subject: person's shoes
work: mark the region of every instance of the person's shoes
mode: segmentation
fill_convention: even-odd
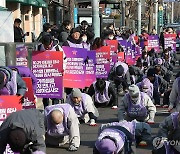
[[[158,104],[154,105],[158,108],[160,108],[162,106]]]
[[[168,108],[170,106],[166,105],[163,105],[163,108]]]
[[[147,142],[145,141],[141,141],[139,144],[139,146],[147,146]]]

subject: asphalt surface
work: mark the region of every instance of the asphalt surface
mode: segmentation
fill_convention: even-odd
[[[107,108],[98,108],[100,115],[97,122],[98,124],[98,126],[94,127],[90,126],[87,124],[80,124],[81,143],[80,147],[79,147],[78,151],[74,152],[67,151],[68,145],[68,144],[61,147],[55,148],[57,147],[47,147],[47,154],[67,154],[71,153],[78,154],[92,154],[93,148],[95,141],[97,138],[98,128],[101,124],[111,122],[118,121],[117,116],[118,110]],[[157,111],[155,119],[155,124],[153,124],[151,125],[152,131],[152,136],[154,136],[156,135],[158,131],[159,123],[163,121],[164,118],[170,114],[170,113],[167,112],[167,109],[161,108],[157,108]],[[152,146],[153,145],[149,145],[146,147],[137,147],[137,154],[151,154]],[[180,70],[180,68],[178,64],[177,63],[174,73],[175,73]],[[38,104],[38,108],[42,108],[42,103],[40,100]],[[119,103],[121,98],[118,99]],[[177,56],[180,57],[180,55]]]

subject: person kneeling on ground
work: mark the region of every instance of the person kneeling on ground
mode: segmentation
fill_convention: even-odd
[[[11,149],[13,152],[17,152],[21,154],[45,154],[46,152],[45,137],[44,116],[38,110],[34,109],[28,109],[24,110],[12,113],[2,124],[0,127],[0,153],[3,154],[6,148],[6,145],[9,144]]]
[[[82,121],[86,123],[90,120],[90,126],[96,126],[96,122],[97,118],[99,115],[97,108],[95,107],[91,97],[88,94],[82,93],[81,92],[79,89],[75,88],[73,89],[72,90],[72,91],[68,96],[66,100],[66,103],[70,104],[74,110],[78,117],[81,123],[81,121]]]
[[[162,153],[165,154],[179,154],[180,152],[180,144],[179,146],[180,138],[180,114],[179,112],[175,112],[173,113],[167,117],[166,117],[162,123],[160,123],[159,128],[160,126],[158,133],[158,137],[153,140],[159,142],[159,146],[154,147],[153,152],[151,153],[156,154]]]
[[[124,154],[122,153],[131,154],[135,154],[136,152],[136,143],[137,143],[142,146],[146,146],[148,141],[149,143],[151,140],[151,127],[146,123],[142,122],[138,122],[135,120],[131,121],[133,122],[128,122],[124,120],[123,121],[104,124],[100,127],[98,135],[98,139],[96,140],[95,145],[93,152],[93,154],[107,154],[111,153],[116,154]]]
[[[113,85],[113,84],[108,81],[106,81],[103,79],[96,79],[98,80],[94,82],[90,87],[88,91],[88,93],[90,96],[94,96],[94,103],[96,107],[101,106],[108,106],[112,105],[112,109],[116,109],[117,107],[117,93],[114,86]]]
[[[79,146],[80,146],[80,141],[79,122],[77,116],[74,111],[72,107],[68,104],[58,104],[56,105],[52,105],[45,108],[45,112],[46,132],[46,143],[50,145],[59,146],[69,143],[69,151],[77,151]]]
[[[154,123],[154,119],[156,111],[156,108],[149,96],[146,93],[140,92],[139,87],[135,85],[131,85],[130,87],[129,85],[129,93],[125,94],[122,101],[119,106],[118,116],[119,120],[127,119],[129,121],[136,119],[136,120],[141,121],[146,121],[149,123]]]

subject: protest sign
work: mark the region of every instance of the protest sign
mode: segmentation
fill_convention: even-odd
[[[0,96],[0,126],[6,118],[12,113],[17,111],[22,110],[22,105],[18,102],[20,101],[18,97],[16,96]],[[3,154],[18,154],[20,153],[15,153],[10,149],[9,145],[7,145],[5,150]]]
[[[67,62],[66,63],[66,70],[65,70],[63,79],[64,87],[73,88],[84,88],[85,86],[85,82],[86,74],[85,76],[86,70],[85,72],[86,67],[85,65],[85,61],[87,57],[87,50],[82,48],[76,48],[68,47],[64,46],[63,49],[65,53]]]
[[[119,44],[120,44],[124,51],[125,53],[127,49],[127,40],[118,40]]]
[[[166,48],[171,47],[172,50],[175,51],[176,51],[176,34],[164,34],[164,49],[168,49]]]
[[[95,75],[96,67],[96,51],[88,51],[87,54],[88,60],[87,58],[86,67],[86,74],[85,83],[85,87],[90,87],[90,86],[96,79],[96,73]]]
[[[24,103],[22,105],[23,109],[29,109],[36,108],[35,100],[34,95],[32,83],[32,79],[29,77],[23,77],[21,78],[25,81],[26,85],[26,92],[24,98]]]
[[[123,52],[118,52],[117,57],[118,55],[118,61],[119,61],[123,62],[125,57],[124,56],[125,53]]]
[[[109,46],[110,46],[110,67],[113,67],[114,65],[117,61],[118,46],[118,41],[116,40],[105,40],[106,45]]]
[[[160,51],[159,46],[159,39],[158,35],[150,35],[148,38],[148,51],[150,51],[153,47],[155,51],[157,53],[161,52]]]
[[[110,70],[110,46],[104,46],[102,47],[97,49],[96,52],[96,78],[107,78],[108,76],[108,74]]]
[[[62,74],[63,70],[63,53],[58,51],[34,51],[32,54],[32,71],[35,76],[36,76],[37,80],[37,86],[36,95],[37,97],[48,98],[62,98],[63,82]]]
[[[23,44],[17,44],[16,47],[16,65],[19,66],[28,66],[28,62],[27,58],[28,56],[28,52],[27,47]]]
[[[135,60],[134,55],[132,51],[133,47],[132,49],[132,45],[131,42],[127,42],[127,51],[125,53],[125,60],[128,65],[132,65],[135,64]]]

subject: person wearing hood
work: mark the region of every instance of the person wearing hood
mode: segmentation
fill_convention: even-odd
[[[28,68],[30,67],[20,66],[7,66],[10,68],[15,71],[17,71],[20,76],[23,77],[30,77],[32,81],[33,90],[34,94],[35,94],[37,86],[37,79],[30,69]]]
[[[69,143],[69,151],[77,151],[80,145],[80,141],[79,122],[77,116],[74,111],[72,107],[68,104],[55,104],[57,105],[52,105],[45,108],[45,117],[46,135],[46,144],[50,145],[59,146]]]
[[[122,153],[129,154],[135,154],[136,152],[136,143],[140,145],[141,146],[147,146],[147,143],[151,141],[151,127],[146,123],[142,122],[138,122],[135,120],[131,121],[133,122],[127,122],[126,120],[122,120],[124,121],[115,122],[104,124],[103,123],[99,129],[98,137],[95,143],[95,146],[93,150],[93,154],[124,154]]]
[[[15,112],[9,115],[5,121],[4,121],[0,127],[0,153],[3,154],[6,148],[6,145],[9,144],[12,151],[15,152],[22,154],[30,154],[28,153],[35,154],[46,154],[45,135],[44,118],[43,114],[41,114],[39,110],[33,109],[28,109],[16,112]]]
[[[79,28],[72,28],[70,32],[69,38],[68,36],[66,43],[65,41],[62,46],[67,46],[77,48],[83,48],[82,39],[80,36],[81,36],[81,32]]]
[[[173,113],[164,119],[163,122],[160,123],[159,128],[158,134],[156,139],[157,139],[161,146],[154,147],[153,154],[163,153],[164,154],[179,154],[180,152],[180,147],[179,143],[180,139],[180,113],[178,112],[173,112]],[[168,142],[171,143],[175,143],[173,144],[168,144]]]
[[[49,23],[45,23],[43,26],[43,33],[42,31],[36,40],[38,42],[42,42],[42,38],[46,35],[52,35],[50,34],[51,32],[51,25]]]
[[[91,97],[87,94],[83,93],[77,88],[73,88],[70,94],[67,96],[66,103],[70,104],[74,110],[77,115],[79,120],[81,121],[79,122],[83,122],[88,123],[86,122],[90,121],[90,126],[96,126],[96,122],[97,118],[99,115],[97,108],[95,107]]]
[[[136,119],[138,121],[146,121],[151,124],[154,123],[154,119],[156,111],[156,108],[149,96],[146,93],[140,92],[139,87],[135,85],[131,85],[130,87],[129,85],[129,91],[123,98],[121,103],[119,104],[118,119],[121,120],[125,119],[129,121]]]
[[[146,93],[152,100],[153,98],[153,85],[148,78],[144,78],[141,82],[137,83],[136,85],[139,87],[140,91]]]
[[[17,72],[18,71],[14,71],[9,68],[5,66],[1,66],[0,69],[0,95],[17,95],[19,97],[21,104],[23,101],[23,96],[25,95],[26,91],[26,85],[24,81],[22,79]]]
[[[126,63],[122,62],[118,61],[120,62],[115,63],[115,64],[110,71],[109,75],[108,76],[108,80],[114,82],[115,86],[117,89],[118,93],[120,93],[124,90],[125,92],[128,88],[128,87],[131,83],[129,71],[128,65]]]

